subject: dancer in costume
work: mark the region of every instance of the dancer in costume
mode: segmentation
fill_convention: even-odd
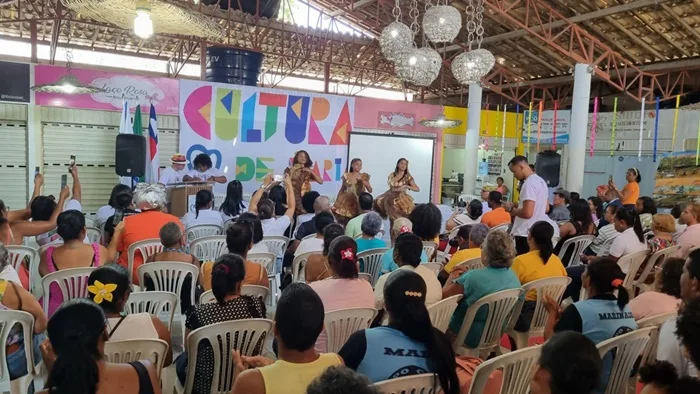
[[[394,172],[389,174],[388,179],[389,190],[377,198],[377,203],[387,214],[392,222],[396,219],[402,217],[406,217],[410,214],[414,207],[414,201],[412,197],[407,194],[407,189],[418,193],[420,189],[416,184],[408,169],[408,160],[404,158],[400,158],[397,163]]]
[[[291,177],[292,189],[296,203],[296,214],[299,215],[304,213],[302,202],[302,196],[311,190],[311,186],[310,181],[312,180],[322,185],[323,181],[322,178],[313,172],[311,168],[313,164],[307,152],[303,150],[300,150],[295,153],[292,165],[283,172]]]
[[[342,175],[342,185],[337,196],[333,209],[339,223],[346,223],[351,219],[360,214],[359,203],[359,194],[365,191],[369,193],[373,192],[369,181],[370,175],[362,172],[362,161],[358,157],[351,160],[349,171]]]

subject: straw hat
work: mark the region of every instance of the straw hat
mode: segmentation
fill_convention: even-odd
[[[171,156],[171,163],[176,164],[189,164],[189,162],[184,155],[180,154],[181,153],[177,153]]]

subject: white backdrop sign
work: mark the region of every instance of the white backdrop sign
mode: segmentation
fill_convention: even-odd
[[[556,113],[556,133],[556,144],[568,144],[570,127],[570,122],[571,114],[569,110],[558,110]],[[528,142],[528,120],[530,123],[530,144],[537,143],[538,139],[537,128],[538,130],[539,115],[539,111],[531,111],[525,110],[524,115],[522,142]],[[554,125],[554,110],[542,111],[542,116],[540,130],[540,144],[552,144]]]
[[[341,185],[341,177],[346,168],[348,134],[352,129],[351,122],[354,118],[354,98],[245,86],[180,80],[180,149],[187,157],[190,162],[200,153],[209,154],[215,167],[224,172],[229,181],[236,179],[242,182],[247,193],[253,193],[267,173],[281,174],[290,163],[296,151],[306,150],[313,162],[313,171],[321,176],[324,181],[323,185],[312,183],[312,189],[328,195],[336,194]],[[225,193],[226,185],[216,184],[215,193]]]

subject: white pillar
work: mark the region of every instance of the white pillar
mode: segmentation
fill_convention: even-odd
[[[482,88],[479,83],[469,84],[468,99],[468,119],[465,143],[465,164],[463,182],[463,193],[468,194],[474,194],[478,169],[478,153],[480,120],[480,113],[482,105]]]
[[[592,74],[589,70],[589,65],[585,64],[576,64],[574,74],[574,85],[570,125],[569,146],[567,147],[568,161],[565,186],[568,191],[573,192],[581,192],[583,186],[584,170],[584,164],[586,153],[586,142],[590,96],[591,80]]]

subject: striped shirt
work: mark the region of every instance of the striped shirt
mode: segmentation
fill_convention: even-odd
[[[597,256],[600,253],[602,246],[605,242],[617,237],[620,233],[615,229],[614,224],[611,223],[604,226],[599,229],[598,235],[592,243],[590,247],[592,252],[594,252]]]

